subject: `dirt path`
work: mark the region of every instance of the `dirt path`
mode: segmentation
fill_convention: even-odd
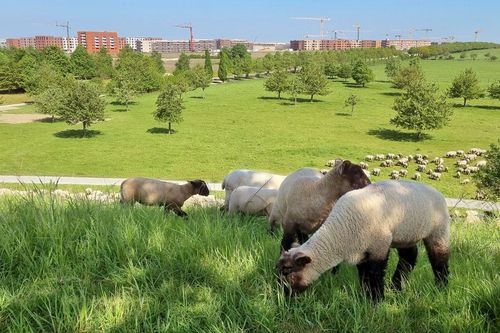
[[[52,117],[42,114],[0,114],[0,123],[16,124],[29,123],[36,121],[39,121],[45,119],[49,119]]]

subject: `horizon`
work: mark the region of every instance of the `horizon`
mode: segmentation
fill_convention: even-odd
[[[355,25],[361,25],[360,39],[369,40],[397,39],[396,35],[403,35],[400,39],[428,39],[438,42],[453,35],[455,41],[474,41],[474,31],[480,30],[478,41],[487,42],[500,42],[500,24],[494,14],[500,12],[500,2],[488,1],[471,2],[466,0],[433,2],[429,0],[423,0],[417,4],[402,0],[383,0],[376,3],[364,0],[359,1],[359,7],[347,2],[331,3],[325,0],[321,0],[311,4],[304,1],[274,1],[269,3],[259,0],[248,3],[232,3],[227,0],[187,1],[181,4],[168,4],[150,0],[143,1],[139,4],[129,0],[120,2],[114,1],[103,3],[92,0],[85,3],[69,3],[58,1],[39,3],[33,0],[29,0],[22,3],[10,3],[3,5],[5,13],[23,13],[23,15],[8,15],[2,18],[0,38],[28,37],[37,35],[66,36],[65,30],[55,24],[70,21],[70,36],[75,38],[78,31],[116,31],[120,37],[160,37],[164,39],[188,40],[188,31],[174,26],[180,24],[192,23],[194,39],[213,39],[218,38],[245,39],[251,42],[286,42],[305,39],[305,35],[320,35],[320,25],[318,21],[292,19],[292,17],[326,17],[332,19],[324,24],[324,31],[347,30],[337,38],[356,39]],[[399,8],[396,17],[386,8]],[[333,39],[333,33],[328,32],[323,39]],[[427,33],[421,29],[433,29]],[[352,11],[357,11],[353,17]]]

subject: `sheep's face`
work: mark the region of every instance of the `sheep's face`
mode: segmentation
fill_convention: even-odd
[[[209,194],[209,190],[207,184],[202,180],[194,180],[189,182],[193,185],[196,194],[204,196],[208,196]]]
[[[343,192],[347,192],[351,190],[361,189],[365,187],[371,183],[368,177],[361,167],[346,160],[342,164],[337,167],[336,172],[342,177],[343,181],[341,185]]]
[[[302,252],[298,251],[287,251],[283,252],[277,264],[277,268],[280,281],[285,283],[285,290],[288,291],[288,285],[290,286],[293,292],[299,293],[305,290],[308,286],[310,282],[306,275],[307,265],[311,263],[311,258]]]

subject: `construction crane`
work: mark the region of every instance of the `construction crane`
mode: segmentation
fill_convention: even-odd
[[[181,25],[176,25],[176,27],[180,28],[189,29],[190,33],[189,46],[189,50],[190,52],[194,52],[195,51],[194,46],[193,36],[192,25],[190,22],[189,24]]]
[[[337,34],[345,34],[347,32],[355,32],[351,30],[330,30],[329,32],[335,33],[334,34],[334,39],[337,40]]]
[[[303,36],[305,37],[303,38],[307,39],[312,38],[321,37],[323,36],[319,35],[308,34]]]
[[[293,17],[290,19],[301,20],[313,20],[320,21],[320,33],[321,39],[324,39],[324,34],[325,36],[324,29],[324,22],[331,21],[331,18],[319,17]]]
[[[56,21],[56,25],[57,27],[61,27],[66,28],[67,42],[68,43],[69,43],[70,35],[70,28],[69,21],[67,21],[66,24],[58,24]]]
[[[356,30],[357,34],[357,39],[355,40],[359,41],[360,39],[360,34],[361,26],[358,24],[357,24],[353,26]]]
[[[475,34],[474,40],[476,43],[479,39],[479,35],[482,30],[481,29],[477,29],[479,30],[474,31],[474,36]]]

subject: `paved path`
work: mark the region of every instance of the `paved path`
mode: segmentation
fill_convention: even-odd
[[[126,178],[106,178],[84,177],[67,177],[45,176],[0,176],[0,183],[22,183],[29,184],[33,183],[38,184],[43,183],[45,184],[50,182],[55,183],[69,185],[98,185],[102,186],[119,185]],[[493,210],[500,211],[500,202],[495,203],[475,200],[461,199],[445,198],[449,207],[465,208],[472,209],[479,209],[491,211]],[[207,183],[210,190],[222,191],[221,183]],[[171,182],[181,184],[186,182],[180,181],[170,181]]]
[[[18,109],[18,108],[23,106],[30,105],[27,103],[20,103],[16,104],[2,105],[0,107],[0,112],[5,111],[11,110],[14,109]]]

